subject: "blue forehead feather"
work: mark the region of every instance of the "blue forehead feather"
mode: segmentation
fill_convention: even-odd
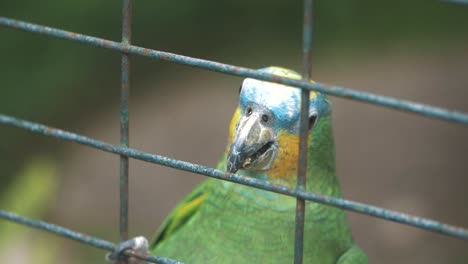
[[[275,127],[279,129],[287,130],[291,133],[298,134],[299,128],[300,104],[300,99],[301,93],[299,89],[282,85],[248,78],[243,81],[240,97],[240,106],[243,111],[247,105],[254,103],[264,106],[271,110],[275,116],[276,120]],[[330,104],[325,95],[317,92],[311,99],[309,107],[309,116],[313,113],[318,113],[319,118],[329,114],[330,110]],[[278,67],[267,67],[259,70],[283,76],[297,79],[301,78],[299,74],[291,70]]]

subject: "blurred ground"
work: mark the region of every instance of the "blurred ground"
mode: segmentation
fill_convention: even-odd
[[[345,197],[351,199],[467,227],[468,215],[466,208],[468,178],[467,173],[468,127],[346,100],[333,98],[338,171]],[[237,101],[239,78],[201,71],[186,70],[176,75],[161,75],[156,72],[153,79],[141,85],[155,87],[130,98],[131,146],[141,150],[214,167],[224,149],[228,123]],[[333,57],[314,68],[313,75],[316,80],[436,105],[467,112],[468,80],[466,73],[468,69],[468,53],[418,54],[393,50],[373,59],[343,61]],[[118,220],[118,157],[74,144],[68,144],[60,172],[64,177],[56,203],[49,217],[55,223],[109,239],[117,240]],[[368,253],[372,263],[468,263],[467,242],[377,219],[350,213],[349,217],[355,239]],[[204,177],[138,161],[130,160],[130,236],[143,234],[149,238],[172,207],[188,193]],[[118,143],[118,104],[113,104],[81,120],[71,128],[75,132],[113,143]],[[70,263],[81,263],[80,256],[86,247],[64,240],[63,244]],[[87,257],[96,263],[105,254],[97,250]],[[299,65],[286,61],[284,63],[300,69]],[[142,87],[133,86],[132,91]]]

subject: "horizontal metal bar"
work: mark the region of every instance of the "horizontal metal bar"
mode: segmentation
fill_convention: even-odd
[[[451,4],[466,5],[468,5],[468,0],[442,0],[440,1],[445,2]]]
[[[58,225],[53,224],[38,220],[33,219],[18,215],[14,213],[3,210],[0,209],[0,218],[6,219],[6,220],[45,231],[67,238],[102,249],[109,251],[113,251],[116,247],[114,243],[81,233],[72,230]],[[126,250],[124,254],[131,257],[134,257],[148,261],[148,262],[166,264],[181,264],[183,263],[174,260],[163,257],[154,256],[149,254],[143,254],[130,250]]]
[[[11,27],[31,32],[83,43],[102,48],[110,49],[131,54],[143,56],[195,67],[236,76],[247,77],[278,83],[304,89],[312,90],[339,97],[360,101],[404,111],[415,113],[425,116],[464,124],[468,124],[468,113],[459,112],[401,99],[360,91],[338,86],[330,86],[320,83],[310,83],[302,80],[292,79],[260,71],[242,67],[180,55],[121,43],[72,32],[11,19],[4,17],[0,17],[0,25]]]
[[[123,155],[136,159],[178,169],[219,179],[237,183],[285,195],[325,204],[339,208],[392,221],[459,238],[468,240],[468,230],[463,228],[450,225],[440,222],[365,204],[352,201],[289,188],[285,186],[275,184],[262,180],[230,173],[200,165],[178,160],[163,156],[142,152],[132,148],[128,148],[117,145],[113,145],[97,140],[77,134],[35,123],[0,114],[0,124],[3,124],[20,128],[39,134],[73,142],[87,146],[116,154]]]

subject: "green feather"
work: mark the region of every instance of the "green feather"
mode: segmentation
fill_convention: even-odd
[[[156,233],[152,241],[151,246],[152,247],[166,239],[169,235],[170,236],[186,223],[197,211],[201,205],[204,199],[205,195],[203,191],[206,184],[206,182],[204,182],[195,189],[182,201],[177,205],[165,220]]]

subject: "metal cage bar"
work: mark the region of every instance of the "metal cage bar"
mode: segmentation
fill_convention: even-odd
[[[301,89],[301,105],[300,122],[299,145],[298,175],[297,178],[297,190],[304,191],[306,190],[307,161],[308,155],[307,151],[308,145],[308,122],[309,114],[310,90]],[[304,0],[303,37],[303,70],[302,81],[309,82],[311,78],[312,62],[312,20],[313,0]],[[298,197],[296,201],[295,237],[294,254],[294,264],[303,264],[304,229],[305,219],[305,200]]]
[[[468,5],[468,0],[441,0],[444,2],[451,4],[466,5]]]
[[[120,118],[120,144],[125,147],[129,147],[129,122],[128,101],[130,85],[130,61],[129,54],[122,52],[121,67],[121,95]],[[124,155],[120,155],[120,213],[120,240],[124,241],[128,239],[128,216],[129,194],[129,158]],[[122,17],[122,45],[129,45],[131,42],[131,24],[132,0],[123,0]]]

